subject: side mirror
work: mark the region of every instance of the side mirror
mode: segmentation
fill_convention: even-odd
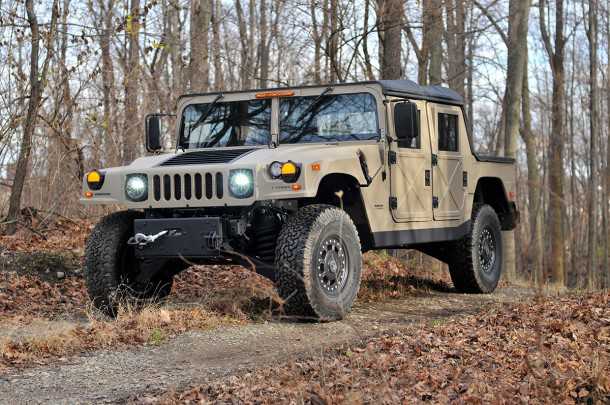
[[[407,101],[408,102],[402,102],[395,104],[394,111],[394,124],[395,134],[398,139],[399,145],[405,147],[419,147],[419,145],[412,145],[414,138],[419,144],[419,116],[417,108],[415,104]]]
[[[161,139],[161,130],[159,116],[150,114],[146,118],[146,148],[148,152],[154,152],[162,150]]]

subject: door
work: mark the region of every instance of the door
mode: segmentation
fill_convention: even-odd
[[[391,188],[391,198],[390,205],[395,222],[426,221],[432,220],[432,188],[431,157],[429,137],[427,125],[421,125],[423,116],[425,124],[425,102],[417,102],[417,117],[416,130],[414,134],[405,139],[400,139],[395,132],[395,127],[390,128],[391,134],[395,142],[391,142],[389,155]],[[388,113],[394,114],[395,108],[389,108]],[[389,122],[395,122],[396,117],[390,117]],[[394,107],[396,103],[389,104]]]
[[[463,217],[463,213],[466,195],[465,190],[463,164],[464,159],[461,138],[466,136],[461,123],[461,108],[435,104],[429,104],[429,115],[431,119],[429,123],[432,132],[431,137],[432,150],[433,214],[435,220],[442,220],[459,219]]]

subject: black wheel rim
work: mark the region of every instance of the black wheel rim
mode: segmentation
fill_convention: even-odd
[[[489,227],[485,227],[481,233],[481,235],[478,249],[479,259],[480,264],[483,272],[488,274],[492,272],[493,270],[496,259],[496,239],[494,236],[493,232]]]
[[[347,254],[347,250],[342,240],[337,236],[329,236],[321,243],[318,251],[316,266],[317,270],[316,274],[321,287],[324,292],[330,295],[337,295],[342,291],[346,284],[349,273],[349,259]]]

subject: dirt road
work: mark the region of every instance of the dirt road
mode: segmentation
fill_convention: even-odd
[[[282,322],[273,322],[184,334],[160,346],[142,347],[124,351],[102,351],[68,360],[60,364],[35,368],[0,377],[0,403],[14,404],[21,403],[119,403],[139,393],[183,388],[248,369],[299,356],[317,355],[324,348],[337,347],[389,329],[395,330],[417,322],[431,322],[483,311],[496,304],[527,300],[532,293],[521,289],[504,288],[491,295],[464,295],[435,292],[424,293],[411,298],[367,305],[358,305],[345,321],[322,324],[309,324]]]

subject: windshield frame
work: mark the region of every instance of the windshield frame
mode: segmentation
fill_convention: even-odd
[[[318,142],[284,143],[279,143],[279,131],[280,97],[271,97],[271,145],[251,145],[250,148],[263,148],[289,145],[289,146],[329,144],[360,144],[364,143],[369,144],[385,141],[387,134],[387,125],[386,98],[380,85],[375,83],[357,84],[359,83],[331,85],[332,89],[327,95],[370,93],[374,98],[376,103],[377,131],[378,135],[375,139],[365,140],[325,141]],[[316,86],[291,87],[276,89],[268,89],[241,91],[218,92],[201,94],[186,95],[179,98],[177,112],[180,121],[175,128],[175,144],[177,150],[181,150],[180,144],[183,122],[183,110],[191,104],[209,104],[221,93],[223,97],[219,102],[241,101],[255,99],[258,93],[276,90],[293,90],[295,94],[291,97],[313,97],[318,96],[327,89],[330,85],[318,85]],[[184,149],[184,151],[209,150],[233,148],[244,148],[244,146],[216,146],[207,148],[196,148]]]

